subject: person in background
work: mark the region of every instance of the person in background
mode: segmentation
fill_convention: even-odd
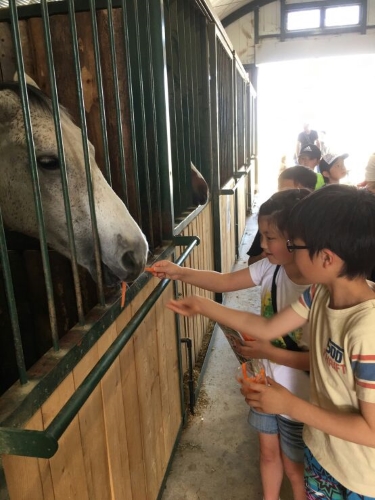
[[[330,153],[323,156],[319,164],[319,169],[324,178],[326,184],[339,184],[340,180],[347,175],[347,170],[344,161],[349,155],[347,154],[343,154],[339,155]]]
[[[319,163],[321,158],[321,151],[316,145],[312,144],[307,144],[302,148],[298,157],[298,164],[307,167],[313,170],[318,170]],[[325,185],[325,181],[321,173],[317,171],[317,181],[314,189],[319,189]]]
[[[303,130],[298,136],[296,148],[295,158],[298,159],[301,149],[305,146],[309,144],[311,144],[315,145],[319,148],[320,148],[320,144],[317,131],[310,129],[310,125],[306,122],[303,126]]]
[[[262,316],[269,317],[298,298],[303,291],[309,286],[307,281],[301,278],[301,272],[297,271],[294,262],[294,257],[288,250],[286,244],[288,237],[285,230],[292,208],[311,193],[306,189],[288,189],[275,194],[261,205],[259,212],[259,225],[261,232],[262,246],[268,257],[247,268],[231,273],[219,273],[212,271],[197,270],[178,266],[169,261],[157,261],[153,267],[153,274],[161,279],[167,278],[180,280],[207,290],[218,292],[236,291],[257,286],[261,287]],[[251,410],[249,416],[249,423],[258,432],[260,448],[260,466],[264,500],[278,500],[284,471],[292,486],[294,500],[305,500],[303,478],[303,453],[302,426],[299,422],[284,415],[267,415]],[[309,370],[308,330],[297,329],[278,339],[274,343],[258,341],[253,341],[247,358],[262,358],[267,374],[307,401],[309,397],[309,377],[305,370]]]
[[[375,153],[373,153],[369,158],[365,171],[365,180],[356,187],[362,188],[365,188],[375,194]]]
[[[310,403],[298,398],[281,385],[268,378],[268,385],[251,383],[242,385],[242,391],[249,405],[259,411],[269,414],[287,414],[305,424],[303,435],[305,446],[305,491],[307,500],[375,500],[374,466],[375,456],[375,283],[365,280],[372,267],[375,253],[375,196],[366,190],[344,185],[330,185],[312,193],[298,203],[292,211],[287,228],[290,239],[287,243],[288,249],[295,254],[295,263],[307,280],[313,283],[295,303],[268,319],[252,313],[233,309],[197,295],[169,301],[166,306],[176,313],[189,317],[202,315],[256,339],[273,339],[305,324],[310,323]]]
[[[317,182],[317,174],[307,167],[301,166],[296,166],[285,169],[279,176],[278,181],[278,190],[281,191],[286,189],[299,188],[305,188],[312,191],[315,189]],[[266,255],[261,246],[261,237],[258,229],[251,246],[247,253],[249,255],[248,266],[266,257]]]

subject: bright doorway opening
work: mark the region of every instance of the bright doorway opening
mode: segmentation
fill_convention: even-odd
[[[309,123],[311,128],[318,131],[320,135],[325,131],[325,142],[332,152],[339,154],[348,153],[349,156],[345,162],[349,170],[349,175],[342,181],[349,184],[356,184],[363,180],[365,167],[369,156],[375,151],[375,102],[374,93],[375,69],[375,54],[354,56],[312,59],[306,60],[264,64],[259,66],[258,81],[258,130],[259,184],[260,202],[268,198],[277,188],[277,179],[282,157],[285,156],[287,166],[294,165],[294,154],[296,147],[298,134],[302,131],[304,123]]]

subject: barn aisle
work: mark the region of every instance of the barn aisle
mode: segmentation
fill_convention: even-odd
[[[221,330],[215,326],[213,345],[197,405],[196,415],[192,417],[184,431],[169,474],[162,500],[262,500],[262,494],[258,463],[258,443],[256,434],[247,423],[248,407],[239,391],[239,386],[235,379],[235,374],[238,363]],[[260,302],[258,287],[252,290],[228,293],[225,297],[225,304],[233,307],[259,312]],[[248,265],[246,253],[254,237],[257,227],[256,214],[248,218],[245,233],[240,246],[240,256],[234,267],[235,271]],[[283,500],[287,500],[293,496],[285,491],[282,496]]]

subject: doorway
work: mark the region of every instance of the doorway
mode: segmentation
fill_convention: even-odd
[[[293,165],[298,133],[302,131],[304,123],[309,123],[311,128],[317,131],[324,139],[331,152],[339,154],[348,153],[349,156],[345,162],[349,171],[348,176],[342,181],[349,184],[356,184],[364,179],[364,171],[368,158],[375,150],[375,100],[373,91],[375,78],[375,53],[366,55],[346,56],[262,64],[258,69],[258,140],[259,190],[261,201],[268,198],[277,188],[277,180],[282,156],[289,167]]]

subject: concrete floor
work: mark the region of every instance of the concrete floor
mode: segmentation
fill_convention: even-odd
[[[262,500],[262,495],[258,458],[259,452],[257,434],[247,423],[248,408],[239,390],[239,385],[235,379],[238,362],[221,330],[216,325],[209,359],[196,408],[196,414],[189,417],[189,422],[184,430],[168,476],[162,500]],[[228,293],[223,300],[226,305],[259,313],[260,309],[259,287],[250,290]],[[247,253],[257,229],[257,220],[255,214],[248,219],[245,232],[240,249],[239,258],[235,265],[234,270],[240,269],[247,266]],[[288,485],[283,484],[281,495],[283,500],[293,499]]]

